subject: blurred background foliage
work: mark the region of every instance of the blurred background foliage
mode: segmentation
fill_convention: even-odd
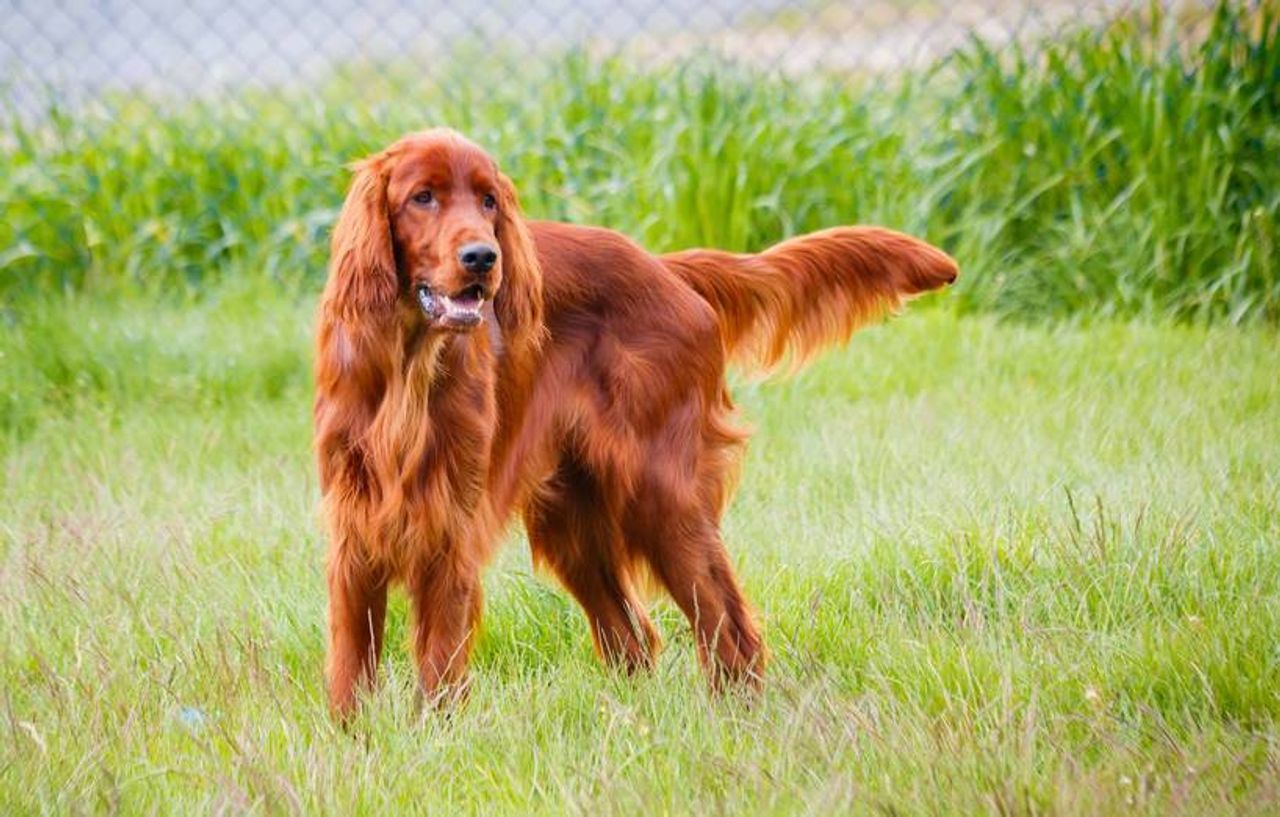
[[[795,233],[840,223],[875,222],[922,234],[954,253],[965,271],[957,291],[961,307],[1029,318],[1114,314],[1273,324],[1280,315],[1276,246],[1280,201],[1280,59],[1276,2],[1223,1],[1215,7],[1146,5],[1048,34],[992,42],[971,28],[962,44],[922,66],[828,68],[819,61],[802,71],[705,52],[659,58],[634,49],[602,55],[587,44],[535,55],[462,45],[430,73],[411,62],[356,60],[327,68],[306,85],[247,83],[213,93],[169,95],[109,86],[81,99],[49,89],[39,105],[15,92],[0,131],[0,293],[10,307],[49,293],[142,293],[149,297],[203,297],[229,282],[310,296],[323,278],[328,234],[347,179],[345,165],[407,131],[438,124],[454,125],[488,149],[516,181],[530,216],[603,224],[624,231],[658,252],[702,244],[752,251]]]

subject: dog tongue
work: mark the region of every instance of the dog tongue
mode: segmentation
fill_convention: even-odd
[[[456,309],[460,310],[473,311],[479,309],[482,303],[482,299],[469,293],[464,295],[453,297],[443,296],[442,299],[450,310]]]
[[[454,321],[470,324],[478,321],[480,317],[479,311],[483,299],[469,297],[454,299],[447,296],[439,296],[439,300],[444,304],[444,316]]]
[[[435,322],[446,320],[458,325],[473,325],[481,320],[480,309],[483,304],[483,299],[470,293],[454,298],[441,294],[434,293],[426,288],[418,289],[417,295],[421,309],[430,321]]]

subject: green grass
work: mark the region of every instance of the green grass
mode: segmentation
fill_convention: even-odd
[[[324,266],[325,238],[347,177],[342,165],[426,124],[454,124],[490,149],[517,182],[531,214],[616,226],[659,250],[705,245],[755,250],[790,234],[839,223],[878,222],[926,235],[965,261],[959,297],[966,307],[1021,315],[1118,314],[1275,323],[1280,317],[1280,274],[1276,267],[1280,195],[1280,14],[1269,0],[1254,12],[1243,1],[1223,4],[1208,30],[1189,36],[1173,18],[1123,20],[1101,32],[1082,31],[1024,54],[1012,49],[997,55],[976,43],[932,72],[885,82],[834,76],[791,81],[762,72],[707,63],[647,67],[577,55],[541,67],[466,58],[428,78],[398,70],[351,70],[318,89],[247,92],[200,104],[155,106],[131,96],[104,101],[72,114],[56,108],[36,124],[9,127],[0,137],[0,293],[140,290],[147,292],[199,291],[227,278],[256,278],[292,289],[313,287]]]
[[[927,308],[867,332],[792,381],[735,386],[758,433],[724,528],[749,593],[761,612],[773,657],[766,690],[755,705],[710,697],[697,673],[688,629],[668,603],[657,602],[667,647],[652,678],[615,677],[594,662],[584,620],[566,595],[530,572],[526,545],[514,536],[487,577],[489,601],[470,703],[448,716],[418,715],[405,650],[406,605],[393,602],[388,677],[351,736],[329,724],[322,689],[324,588],[308,421],[310,303],[230,295],[181,307],[138,307],[83,298],[32,311],[2,340],[3,370],[41,411],[4,450],[0,537],[0,811],[404,811],[512,813],[611,812],[1148,813],[1272,812],[1280,806],[1276,722],[1280,712],[1280,446],[1280,349],[1273,331],[1099,321],[1089,328],[1019,326]]]

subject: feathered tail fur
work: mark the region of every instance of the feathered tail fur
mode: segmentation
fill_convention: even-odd
[[[955,261],[945,253],[921,240],[881,227],[838,227],[800,236],[778,244],[758,254],[737,254],[712,250],[689,250],[661,256],[665,265],[697,291],[717,311],[725,353],[739,364],[769,370],[785,358],[796,367],[827,345],[844,342],[858,328],[899,308],[906,299],[954,282],[959,272]]]

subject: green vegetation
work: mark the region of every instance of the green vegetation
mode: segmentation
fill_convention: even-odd
[[[964,260],[963,303],[1031,316],[1089,312],[1275,321],[1280,315],[1280,275],[1276,268],[1280,197],[1280,16],[1270,1],[1254,14],[1228,3],[1207,25],[1193,24],[1193,46],[1165,45],[1178,20],[1123,21],[1100,33],[1085,31],[1026,54],[994,54],[975,44],[927,76],[907,77],[890,89],[840,77],[797,82],[711,64],[636,69],[625,62],[571,57],[544,73],[517,65],[466,66],[433,81],[355,72],[317,91],[255,92],[183,108],[120,98],[74,116],[58,111],[36,125],[13,128],[1,138],[0,293],[138,287],[147,290],[204,289],[228,277],[253,277],[311,289],[323,270],[325,235],[347,178],[342,166],[407,131],[436,123],[454,124],[491,150],[516,180],[533,215],[602,223],[626,231],[658,250],[703,245],[756,249],[790,234],[837,223],[878,222],[926,234]],[[535,86],[512,78],[544,76]]]
[[[162,112],[134,98],[0,130],[0,672],[0,812],[569,813],[1276,813],[1280,808],[1280,358],[1276,231],[1280,198],[1280,52],[1273,3],[1252,14],[1224,7],[1210,20],[1131,20],[1049,45],[1035,57],[970,49],[934,71],[882,89],[825,77],[796,83],[706,64],[642,71],[571,56],[542,87],[389,84],[373,95],[360,72],[336,78],[315,96],[256,93]],[[880,222],[929,236],[962,259],[962,285],[780,383],[734,383],[756,436],[724,531],[772,649],[767,688],[756,702],[710,696],[697,672],[692,639],[673,606],[654,600],[667,645],[653,677],[620,678],[596,664],[583,618],[568,596],[534,573],[517,530],[487,576],[488,607],[470,703],[449,715],[418,712],[405,650],[407,606],[394,598],[385,682],[349,735],[328,721],[321,684],[324,632],[323,547],[310,451],[310,335],[327,234],[346,180],[342,164],[424,124],[449,122],[490,148],[518,183],[531,214],[613,225],[660,249],[705,244],[754,249],[793,232],[850,221]],[[1177,49],[1165,41],[1174,24],[1193,32]]]
[[[750,595],[762,613],[773,658],[766,691],[754,707],[706,693],[684,620],[664,601],[657,617],[668,643],[653,678],[614,677],[595,663],[584,619],[568,596],[531,572],[524,542],[510,542],[487,578],[489,601],[470,703],[449,717],[417,715],[405,647],[404,599],[393,604],[389,677],[352,737],[329,725],[322,690],[324,590],[309,443],[308,306],[231,303],[129,310],[85,299],[0,348],[7,364],[54,337],[84,380],[68,379],[65,411],[47,413],[3,462],[0,605],[0,811],[280,811],[486,813],[791,811],[1165,813],[1275,812],[1280,612],[1280,412],[1280,348],[1272,331],[1101,323],[1088,328],[1018,327],[926,309],[870,331],[791,381],[737,388],[746,415],[759,427],[725,531]]]

